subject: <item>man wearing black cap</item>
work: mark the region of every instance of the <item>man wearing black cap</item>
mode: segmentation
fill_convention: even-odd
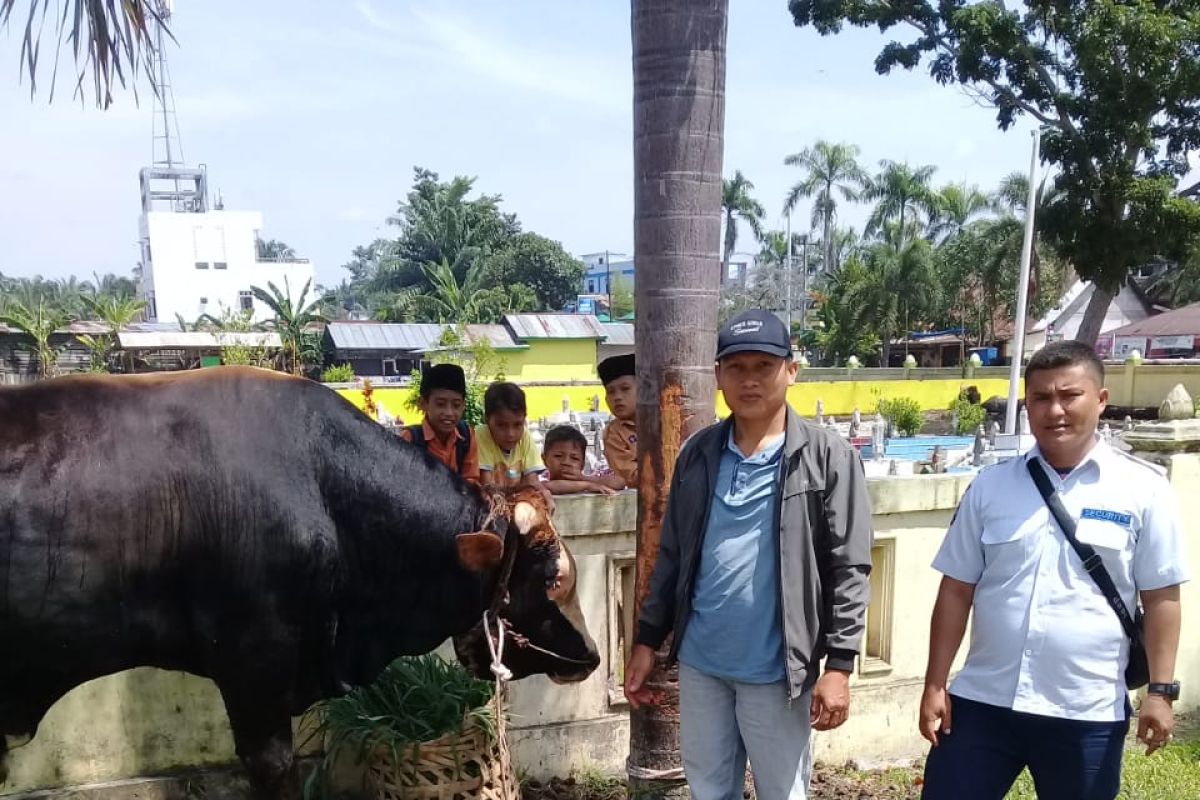
[[[455,364],[439,364],[424,368],[421,379],[419,406],[423,413],[422,424],[406,426],[400,433],[401,438],[422,448],[465,479],[477,483],[481,482],[477,440],[471,428],[463,419],[467,389],[464,371]]]
[[[868,595],[872,528],[863,469],[855,451],[837,435],[802,421],[787,405],[786,394],[796,375],[788,331],[774,314],[752,310],[730,320],[719,332],[716,380],[732,412],[731,418],[697,433],[684,446],[677,461],[649,592],[640,610],[635,646],[626,670],[625,694],[634,707],[657,700],[645,685],[660,645],[674,633],[668,661],[679,660],[681,748],[691,796],[697,800],[740,799],[748,755],[759,800],[800,800],[806,796],[811,764],[810,731],[835,729],[848,718],[848,680],[863,634]]]

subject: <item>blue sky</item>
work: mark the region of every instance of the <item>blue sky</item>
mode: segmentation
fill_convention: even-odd
[[[208,164],[211,188],[220,190],[228,208],[261,210],[267,237],[282,239],[315,261],[320,283],[339,282],[352,247],[388,232],[384,222],[409,187],[413,165],[477,177],[477,189],[503,195],[505,209],[517,213],[526,228],[558,240],[572,253],[632,249],[631,66],[627,3],[565,3],[558,0],[443,2],[273,0],[186,2],[177,2],[169,57],[186,160]],[[770,226],[782,228],[782,198],[800,173],[782,160],[819,138],[857,143],[869,168],[884,158],[937,165],[936,182],[967,181],[991,189],[1008,171],[1028,169],[1029,125],[999,133],[992,114],[955,88],[939,87],[922,71],[877,77],[872,62],[883,41],[875,31],[850,31],[828,39],[794,27],[784,0],[730,3],[725,172],[744,171],[768,211]],[[30,101],[27,82],[18,82],[19,29],[0,33],[0,234],[0,273],[59,276],[128,271],[137,262],[138,169],[151,160],[151,107],[143,84],[140,108],[126,91],[107,112],[73,102],[62,84],[53,105],[46,90]],[[849,207],[841,221],[861,227],[867,209]],[[798,231],[805,227],[810,209],[804,204],[792,221]]]

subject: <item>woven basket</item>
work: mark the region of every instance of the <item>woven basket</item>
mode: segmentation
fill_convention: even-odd
[[[369,783],[375,800],[519,800],[519,791],[509,752],[501,714],[496,739],[492,740],[485,731],[472,721],[460,734],[453,734],[399,751],[399,764],[393,760],[393,753],[386,749],[375,750],[368,762]]]

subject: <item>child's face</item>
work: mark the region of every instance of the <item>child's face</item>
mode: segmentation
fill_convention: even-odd
[[[499,410],[487,416],[486,422],[490,432],[496,444],[506,451],[512,450],[520,441],[525,433],[526,414],[507,410]]]
[[[742,352],[730,355],[718,362],[716,369],[717,384],[735,418],[748,421],[769,419],[787,404],[786,394],[788,386],[794,382],[797,366],[794,361],[762,353],[752,352]]]
[[[634,376],[625,375],[615,379],[605,385],[605,395],[607,405],[610,411],[618,420],[633,420],[636,415],[636,382]]]
[[[554,480],[564,479],[569,480],[582,478],[582,474],[585,455],[583,450],[579,447],[577,442],[565,441],[558,441],[543,450],[543,461],[549,473],[550,478]]]
[[[465,401],[462,395],[452,390],[444,389],[435,389],[426,397],[422,397],[419,402],[419,406],[430,426],[439,437],[444,439],[450,436],[463,417]]]

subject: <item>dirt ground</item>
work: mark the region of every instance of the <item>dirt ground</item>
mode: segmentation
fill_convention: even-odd
[[[864,773],[818,764],[814,770],[809,794],[810,800],[911,800],[917,800],[920,795],[920,787],[913,777],[920,774],[920,769]],[[548,782],[528,781],[522,785],[522,800],[624,800],[626,793],[624,785],[615,779],[601,780],[590,776],[584,779],[570,778],[555,778]],[[745,796],[750,800],[751,792]]]

